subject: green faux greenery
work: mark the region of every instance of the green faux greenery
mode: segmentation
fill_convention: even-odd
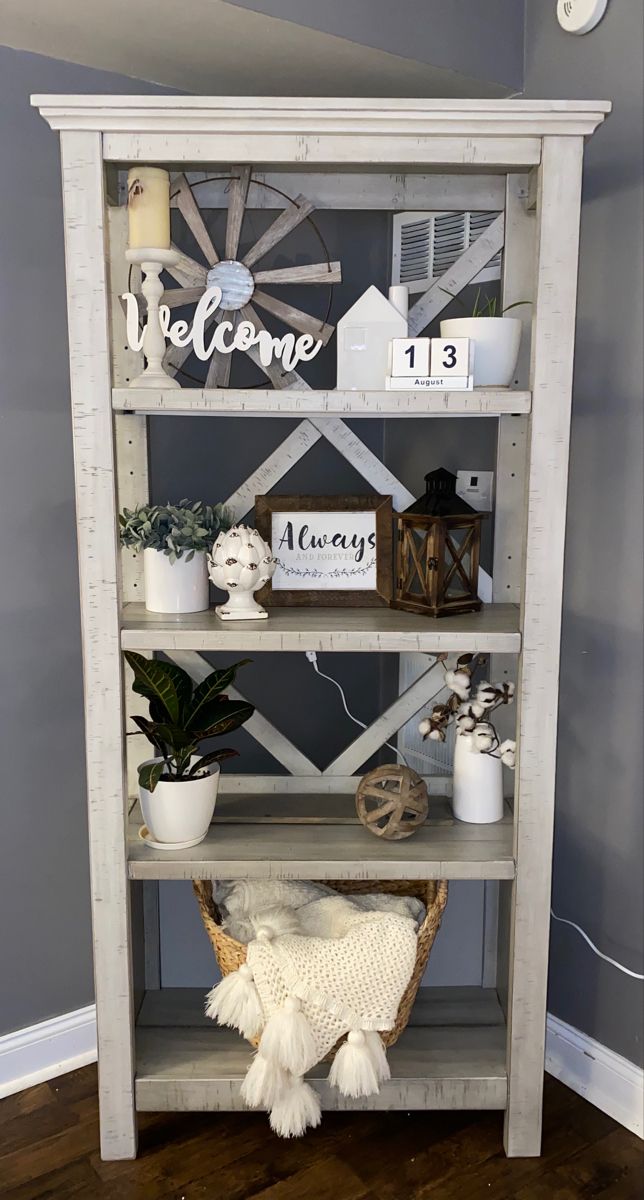
[[[200,501],[192,502],[185,498],[174,505],[141,505],[132,510],[125,509],[119,516],[121,545],[138,551],[151,548],[168,555],[172,564],[185,554],[187,562],[191,560],[195,552],[210,551],[216,538],[221,530],[227,530],[234,524],[233,513],[222,504],[213,506],[205,505]]]
[[[140,785],[152,793],[160,780],[189,779],[211,764],[236,755],[237,751],[227,748],[211,751],[202,755],[191,766],[191,759],[205,740],[231,732],[245,723],[253,714],[254,706],[244,701],[229,699],[224,690],[233,683],[238,669],[252,660],[244,659],[223,670],[215,670],[196,686],[190,676],[181,667],[166,661],[147,658],[135,652],[125,651],[125,657],[134,674],[133,691],[149,701],[150,719],[134,714],[131,719],[152,744],[161,761],[140,765],[138,772]]]
[[[502,309],[498,313],[498,296],[489,297],[484,295],[481,300],[481,288],[478,288],[474,301],[471,318],[492,317],[503,316],[512,309],[518,306],[530,304],[530,300],[522,301],[517,301]],[[463,309],[467,309],[468,306],[461,300],[459,295],[453,293],[447,289],[442,288],[440,289],[457,301]]]

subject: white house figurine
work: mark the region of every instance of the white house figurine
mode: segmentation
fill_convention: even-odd
[[[376,287],[372,285],[366,291],[337,323],[337,389],[342,390],[383,390],[388,372],[389,347],[392,339],[405,337],[407,333],[407,321]]]

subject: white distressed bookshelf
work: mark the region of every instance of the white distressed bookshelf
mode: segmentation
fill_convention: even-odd
[[[194,878],[439,878],[485,881],[485,936],[481,987],[422,989],[408,1028],[390,1055],[392,1078],[378,1096],[353,1106],[327,1088],[323,1068],[312,1073],[324,1107],[415,1108],[489,1108],[503,1110],[505,1151],[513,1157],[540,1153],[562,586],[583,145],[611,108],[605,102],[207,97],[47,96],[32,101],[61,136],[71,380],[81,590],[92,903],[98,1033],[102,1156],[111,1160],[136,1155],[138,1110],[236,1110],[250,1051],[241,1038],[204,1022],[201,991],[160,988],[158,965],[158,882]],[[498,213],[487,238],[491,256],[503,245],[502,303],[531,299],[522,312],[524,335],[514,387],[438,393],[313,391],[302,380],[282,390],[140,389],[127,387],[140,371],[141,357],[127,348],[120,294],[127,289],[126,211],[118,201],[117,171],[137,162],[166,165],[206,180],[200,201],[213,209],[226,204],[220,177],[235,164],[252,164],[259,178],[288,194],[302,190],[318,208],[437,211],[463,208]],[[274,610],[267,622],[222,625],[212,612],[179,619],[147,614],[142,604],[141,564],[118,546],[116,511],[148,496],[148,418],[174,415],[295,418],[298,424],[227,500],[239,520],[323,437],[399,509],[411,503],[412,494],[360,439],[352,418],[493,418],[498,428],[491,601],[480,613],[436,621],[386,609]],[[154,853],[138,839],[135,755],[126,745],[125,717],[134,710],[121,649],[162,652],[202,679],[207,651],[415,653],[478,651],[491,654],[493,677],[518,675],[516,792],[502,823],[472,827],[454,821],[449,804],[450,779],[430,776],[430,820],[410,842],[379,844],[356,823],[351,800],[363,762],[432,699],[439,685],[430,667],[322,770],[257,709],[245,729],[277,759],[279,775],[226,775],[212,830],[202,845],[183,853]],[[435,319],[447,301],[440,287],[458,291],[481,270],[482,246],[475,244],[423,297],[415,322]],[[133,922],[142,905],[146,918],[143,982]]]

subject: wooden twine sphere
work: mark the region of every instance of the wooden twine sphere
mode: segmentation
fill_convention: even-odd
[[[363,777],[356,792],[356,808],[359,819],[370,832],[387,840],[400,840],[411,836],[426,820],[428,812],[428,796],[426,784],[421,777],[408,767],[391,764],[375,768]]]

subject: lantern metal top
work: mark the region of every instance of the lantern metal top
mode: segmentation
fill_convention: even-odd
[[[444,468],[439,468],[425,475],[426,490],[424,494],[405,510],[405,514],[413,514],[443,518],[469,516],[480,518],[482,516],[456,493],[457,476]]]

